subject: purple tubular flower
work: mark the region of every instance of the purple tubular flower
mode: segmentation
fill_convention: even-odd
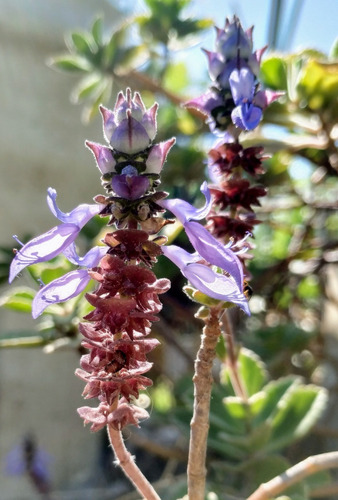
[[[202,259],[197,253],[191,254],[180,248],[174,245],[162,247],[164,255],[177,265],[182,273],[192,285],[194,287],[206,295],[213,298],[224,301],[231,302],[238,305],[246,314],[251,315],[246,298],[237,284],[232,278],[223,274],[214,271],[205,264],[199,263]]]
[[[158,202],[162,207],[172,212],[181,222],[184,226],[189,220],[200,220],[206,217],[210,211],[212,204],[211,194],[206,181],[201,185],[200,190],[205,197],[206,201],[205,205],[201,208],[197,209],[189,203],[183,200],[177,198],[173,199],[163,200]]]
[[[83,226],[95,215],[103,208],[98,205],[81,204],[69,213],[62,212],[58,207],[56,203],[56,191],[50,187],[48,190],[47,202],[51,211],[63,224],[54,227],[45,233],[31,240],[27,243],[18,251],[13,260],[10,267],[9,282],[11,283],[16,276],[27,266],[52,259],[65,250],[75,240]]]
[[[242,292],[243,286],[243,269],[239,260],[231,249],[224,246],[210,234],[208,230],[200,224],[193,221],[204,219],[209,212],[212,202],[211,195],[206,182],[201,185],[201,192],[206,196],[206,203],[202,208],[197,209],[184,200],[177,199],[165,200],[159,202],[160,205],[170,211],[180,220],[191,243],[195,249],[198,255],[193,260],[190,254],[179,252],[177,264],[180,268],[182,272],[189,280],[192,284],[191,276],[196,284],[197,275],[202,282],[205,277],[204,291],[207,283],[211,283],[208,289],[210,293],[204,292],[215,298],[220,298],[215,296],[216,290],[216,282],[220,284],[220,290],[225,290],[221,285],[224,280],[218,275],[212,279],[211,268],[203,274],[200,266],[208,267],[202,264],[197,264],[191,269],[192,263],[202,259],[209,263],[222,269],[232,277],[231,283],[233,284],[236,301],[248,314],[248,307],[244,308],[243,304],[246,303],[246,299]],[[177,247],[172,251],[167,251],[167,247],[163,247],[163,253],[176,263],[172,258]],[[194,269],[198,273],[195,278],[191,275]],[[184,273],[182,270],[186,264],[190,264],[189,270],[184,268]],[[233,301],[230,297],[221,299],[224,300]],[[187,257],[191,261],[186,261]],[[223,297],[224,293],[220,292]],[[190,277],[187,276],[187,271]]]
[[[233,123],[238,127],[243,129],[250,130],[254,129],[260,121],[262,116],[262,109],[254,105],[253,102],[255,89],[254,76],[248,68],[241,68],[240,70],[236,69],[231,73],[229,80],[232,96],[236,106],[232,112],[231,115]]]
[[[66,301],[79,295],[86,287],[91,279],[88,273],[87,269],[79,269],[70,272],[61,277],[54,280],[40,289],[37,293],[32,304],[32,315],[35,320],[49,305]],[[64,252],[65,255],[70,262],[88,268],[92,268],[98,264],[107,251],[107,247],[101,246],[97,246],[93,248],[83,257],[79,257],[75,250],[75,245],[71,244]]]

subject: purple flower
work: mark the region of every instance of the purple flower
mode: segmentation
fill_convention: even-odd
[[[138,175],[138,172],[136,168],[130,165],[128,165],[122,169],[121,175],[115,175],[112,180],[112,187],[117,196],[130,200],[135,200],[143,196],[149,187],[150,183],[148,177],[142,175]]]
[[[247,130],[253,130],[259,123],[262,117],[262,109],[254,104],[253,102],[255,90],[255,78],[252,72],[247,68],[241,68],[240,70],[236,69],[231,73],[229,80],[232,96],[236,106],[231,113],[231,117],[234,124],[238,127]]]
[[[253,46],[252,41],[252,30],[244,31],[238,18],[235,15],[233,20],[231,23],[227,18],[226,21],[225,28],[223,29],[216,28],[217,37],[216,38],[216,48],[226,59],[237,58],[240,51],[240,57],[249,57],[252,51]]]
[[[49,305],[66,301],[79,295],[86,287],[91,279],[87,269],[98,265],[102,257],[107,253],[107,246],[97,246],[88,251],[84,257],[79,257],[76,252],[74,243],[72,244],[63,252],[69,261],[74,264],[87,268],[70,271],[63,276],[52,281],[40,289],[35,296],[32,305],[32,315],[35,320]]]
[[[211,195],[206,182],[201,185],[201,192],[206,196],[206,203],[202,208],[197,209],[184,200],[176,199],[163,200],[159,202],[160,205],[173,213],[181,222],[190,241],[197,253],[192,256],[185,251],[177,252],[177,258],[175,252],[178,247],[168,251],[168,247],[163,247],[163,253],[175,263],[181,270],[184,275],[193,284],[199,281],[204,290],[198,287],[201,291],[214,298],[219,298],[220,294],[225,300],[236,303],[249,314],[246,298],[243,294],[243,268],[238,258],[230,248],[223,245],[211,235],[207,229],[193,220],[202,220],[209,213],[212,202]],[[231,278],[214,272],[209,267],[204,264],[196,263],[202,260],[223,270],[231,276]],[[228,290],[230,295],[226,296],[226,290]],[[206,267],[208,271],[201,269]],[[230,286],[229,278],[233,286]],[[194,272],[198,273],[193,276]],[[194,278],[192,282],[190,278]],[[231,300],[234,296],[235,300]],[[219,288],[217,293],[218,284]]]
[[[237,304],[246,314],[250,314],[248,303],[246,298],[241,290],[243,287],[238,287],[236,282],[230,277],[220,272],[216,272],[208,266],[201,262],[201,257],[198,253],[190,254],[181,248],[174,245],[162,246],[163,254],[178,266],[181,272],[194,287],[206,295],[212,298]]]
[[[5,458],[5,471],[8,475],[17,476],[27,474],[31,480],[38,492],[46,496],[50,490],[50,469],[54,458],[47,452],[36,445],[35,439],[31,436],[27,435],[20,444],[11,449]]]
[[[10,267],[9,282],[11,283],[16,276],[27,266],[52,259],[64,251],[67,247],[73,243],[83,226],[95,215],[99,213],[102,208],[100,205],[96,205],[82,204],[78,206],[69,213],[65,213],[60,210],[56,203],[56,191],[50,187],[48,190],[47,202],[50,209],[54,216],[58,218],[63,224],[54,227],[45,233],[31,240],[27,243],[18,251],[13,260]]]
[[[100,109],[103,119],[104,134],[107,141],[113,148],[120,152],[132,154],[145,150],[150,145],[156,134],[157,129],[156,116],[158,106],[156,102],[148,111],[145,107],[139,93],[136,92],[132,98],[130,89],[127,89],[126,96],[120,91],[113,111],[112,111],[100,105]]]

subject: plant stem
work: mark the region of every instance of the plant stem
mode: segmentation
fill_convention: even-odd
[[[107,425],[108,436],[116,457],[116,462],[122,469],[126,475],[145,500],[160,500],[160,498],[152,486],[148,481],[135,463],[132,456],[126,448],[123,439],[121,431],[115,430],[111,425]]]
[[[257,490],[253,494],[249,496],[247,500],[268,500],[273,497],[282,492],[292,485],[299,482],[308,476],[320,471],[332,468],[338,468],[338,452],[331,452],[327,453],[311,456],[285,471],[285,472],[266,483],[261,484]]]
[[[213,379],[212,374],[212,366],[216,353],[215,349],[220,334],[221,334],[219,318],[220,313],[219,308],[211,308],[207,319],[205,319],[205,325],[201,337],[201,344],[195,362],[195,373],[193,378],[194,386],[194,403],[193,416],[191,421],[190,442],[188,464],[188,500],[204,500],[205,496],[206,468],[205,464],[209,423],[210,399]]]
[[[236,395],[241,398],[245,401],[247,401],[247,395],[240,378],[238,372],[238,368],[237,357],[235,347],[234,333],[228,311],[225,311],[222,317],[223,331],[224,338],[226,346],[226,356],[225,363],[228,365],[230,377],[233,388]]]

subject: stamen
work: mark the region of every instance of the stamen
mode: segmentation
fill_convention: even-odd
[[[20,244],[22,246],[24,246],[24,242],[23,244],[19,239],[17,235],[13,235],[12,237],[14,238],[16,242]]]

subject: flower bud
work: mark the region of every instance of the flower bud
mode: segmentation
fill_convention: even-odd
[[[131,98],[131,90],[127,88],[126,98],[122,92],[118,96],[113,112],[102,106],[100,108],[103,119],[103,127],[105,137],[112,147],[118,151],[129,154],[133,154],[145,150],[152,142],[156,134],[157,129],[156,116],[158,105],[156,103],[147,111],[139,94],[135,93],[133,98]]]

